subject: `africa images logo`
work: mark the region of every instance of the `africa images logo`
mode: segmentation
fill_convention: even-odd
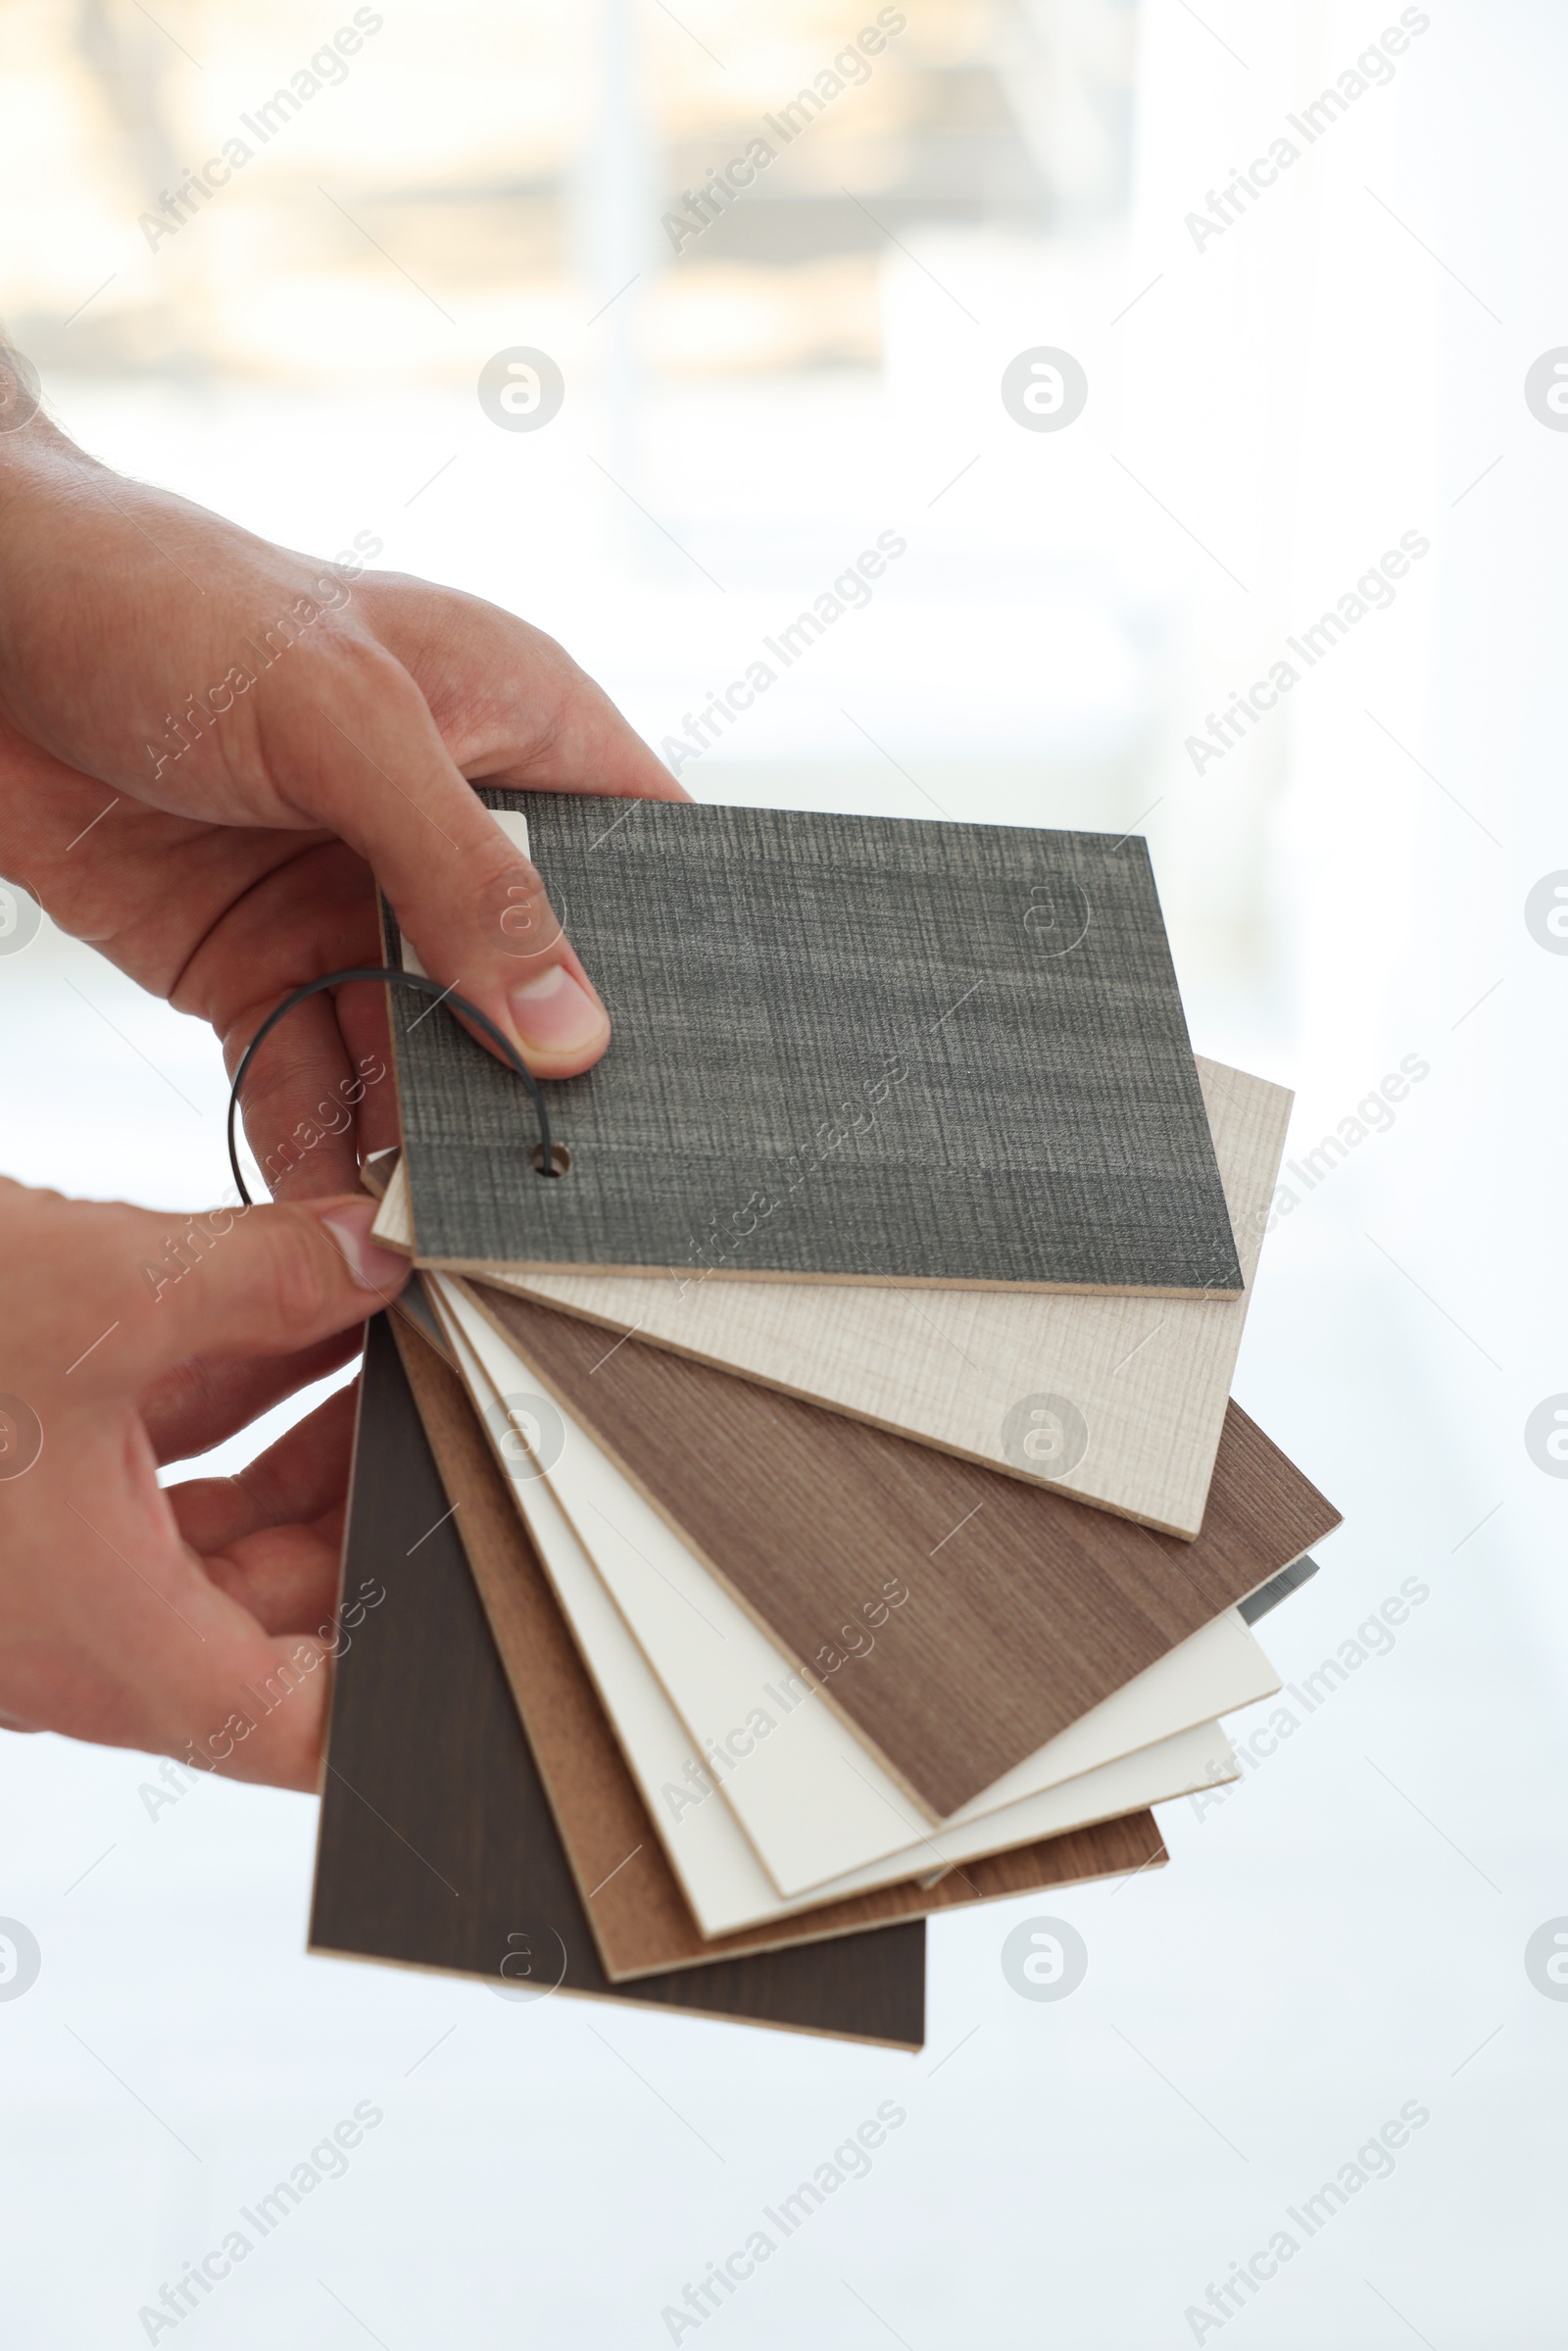
[[[1052,1916],[1027,1919],[1010,1931],[1002,1946],[1001,1961],[1003,1976],[1016,1994],[1035,2002],[1054,2002],[1069,1996],[1084,1982],[1088,1968],[1088,1949],[1082,1935],[1068,1922]]]
[[[24,1397],[8,1393],[0,1393],[0,1481],[23,1477],[37,1461],[43,1447],[43,1428],[37,1415]]]
[[[40,406],[41,386],[37,371],[24,354],[8,347],[0,351],[0,435],[18,431],[29,423]]]
[[[1547,1396],[1532,1410],[1525,1424],[1525,1445],[1530,1457],[1538,1469],[1554,1478],[1568,1478],[1568,1392]]]
[[[14,2000],[25,1994],[36,1981],[41,1969],[41,1949],[36,1937],[22,1921],[0,1917],[0,2002]]]
[[[1568,871],[1555,870],[1541,877],[1531,889],[1525,901],[1525,922],[1530,935],[1538,946],[1554,955],[1568,954]]]
[[[1525,1950],[1526,1973],[1535,1988],[1548,1998],[1559,2001],[1568,2000],[1568,1917],[1556,1917],[1543,1923],[1530,1937]]]
[[[1073,355],[1057,347],[1039,346],[1020,352],[1005,367],[1001,382],[1002,403],[1015,422],[1033,431],[1055,431],[1070,425],[1086,408],[1089,390],[1086,370]]]
[[[1051,1481],[1065,1478],[1081,1464],[1089,1445],[1089,1429],[1083,1414],[1070,1399],[1053,1393],[1040,1393],[1017,1399],[1005,1415],[1002,1429],[1002,1446],[1006,1460],[1026,1475]]]
[[[1533,363],[1525,377],[1524,394],[1527,406],[1539,422],[1553,430],[1568,430],[1568,347],[1555,347],[1544,352]]]
[[[565,393],[564,377],[558,364],[547,353],[533,347],[519,346],[501,350],[487,362],[478,378],[478,397],[481,408],[492,422],[509,431],[532,431],[547,425],[562,409]]]
[[[38,934],[42,920],[42,907],[31,894],[17,883],[0,880],[0,957],[22,953]]]

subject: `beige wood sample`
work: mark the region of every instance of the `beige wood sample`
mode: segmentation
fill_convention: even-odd
[[[1063,1399],[1082,1420],[1083,1455],[1053,1483],[1073,1495],[1185,1537],[1200,1529],[1286,1132],[1291,1096],[1264,1081],[1201,1060],[1198,1064],[1248,1287],[1240,1299],[1096,1298],[924,1289],[917,1293],[826,1286],[538,1275],[508,1277],[523,1293],[655,1342],[1015,1475],[1029,1476],[1032,1445],[1050,1466],[1080,1442],[1077,1427],[1053,1399]],[[1049,1415],[1043,1424],[1031,1420],[1030,1397]]]
[[[880,1924],[1164,1864],[1165,1849],[1148,1810],[966,1865],[928,1888],[906,1883],[727,1936],[705,1940],[695,1926],[600,1705],[458,1379],[407,1325],[397,1329],[398,1346],[448,1494],[458,1503],[457,1522],[609,1977],[619,1982],[798,1941],[824,1939]]]
[[[1247,1288],[1240,1298],[1168,1298],[701,1280],[686,1273],[650,1277],[522,1274],[490,1268],[483,1278],[600,1323],[1019,1477],[1029,1478],[1173,1535],[1196,1537],[1202,1517],[1293,1100],[1285,1089],[1199,1056],[1197,1064]],[[395,1246],[412,1247],[406,1187],[395,1174],[376,1232]]]

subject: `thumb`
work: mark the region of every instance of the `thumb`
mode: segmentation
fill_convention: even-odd
[[[169,1219],[128,1211],[139,1261],[122,1273],[125,1303],[122,1347],[105,1350],[101,1378],[122,1387],[127,1370],[139,1387],[193,1355],[220,1354],[227,1357],[293,1353],[366,1320],[390,1301],[409,1276],[409,1260],[375,1245],[368,1236],[377,1205],[362,1194],[300,1204],[226,1207],[185,1219],[172,1235]]]
[[[318,821],[326,823],[368,861],[430,976],[473,1002],[511,1040],[536,1074],[554,1079],[579,1073],[601,1057],[610,1038],[610,1015],[550,905],[542,880],[478,799],[450,756],[424,698],[401,664],[383,652],[322,681],[318,699],[276,704],[268,722],[269,763],[289,781],[290,796]]]

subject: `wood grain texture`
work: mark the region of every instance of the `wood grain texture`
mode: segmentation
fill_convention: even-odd
[[[923,1920],[616,1984],[605,1973],[384,1315],[369,1323],[344,1557],[347,1577],[379,1579],[387,1598],[367,1616],[335,1669],[310,1931],[311,1949],[479,1976],[501,1992],[559,1983],[561,1991],[910,2049],[923,2045],[925,1931]]]
[[[933,1817],[945,1818],[1203,1625],[1267,1581],[1339,1523],[1339,1514],[1233,1402],[1229,1409],[1202,1531],[1189,1543],[719,1371],[633,1338],[610,1349],[593,1325],[497,1289],[470,1283],[464,1288],[535,1372],[751,1614],[821,1684],[824,1696]],[[883,1624],[869,1652],[841,1672],[845,1634],[894,1578],[911,1594]]]
[[[1199,1057],[1197,1065],[1247,1288],[1238,1299],[1145,1298],[831,1285],[488,1272],[486,1279],[639,1337],[1017,1476],[1028,1477],[1170,1533],[1192,1538],[1200,1527],[1293,1100],[1287,1090]],[[1029,1399],[1063,1398],[1083,1423],[1083,1455],[1063,1470],[1034,1467],[1022,1445],[1030,1433]]]
[[[910,1882],[707,1942],[699,1932],[554,1597],[461,1382],[421,1340],[399,1329],[398,1347],[462,1537],[607,1973],[616,1982],[733,1955],[820,1939],[903,1919],[1147,1868],[1165,1860],[1163,1843],[1148,1811],[970,1863],[925,1887]]]
[[[485,791],[486,805],[525,819],[533,856],[616,1021],[612,1048],[596,1068],[551,1087],[551,1117],[573,1161],[562,1182],[532,1173],[536,1114],[514,1075],[446,1017],[421,1018],[399,990],[390,1004],[408,1175],[420,1261],[452,1267],[705,1268],[715,1278],[1013,1285],[1182,1295],[1237,1294],[1243,1281],[1145,842],[1138,838],[652,802],[608,805],[583,796]],[[402,944],[384,908],[390,957]]]

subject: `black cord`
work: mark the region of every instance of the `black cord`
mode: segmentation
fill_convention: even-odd
[[[463,997],[426,976],[388,967],[353,967],[330,973],[292,992],[266,1019],[249,1044],[234,1075],[227,1110],[227,1142],[230,1166],[242,1204],[253,1205],[240,1166],[235,1138],[235,1117],[245,1077],[261,1045],[286,1014],[305,1000],[342,984],[359,981],[376,981],[404,986],[438,1001],[443,1001],[474,1023],[493,1043],[529,1089],[539,1122],[538,1172],[555,1177],[562,1172],[556,1165],[548,1111],[541,1087],[513,1045],[484,1013]]]

